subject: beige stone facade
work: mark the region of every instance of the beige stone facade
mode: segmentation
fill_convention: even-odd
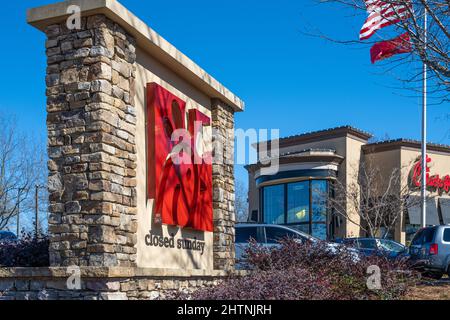
[[[374,143],[369,142],[372,136],[368,133],[352,127],[346,126],[279,139],[279,160],[280,164],[278,173],[273,176],[263,176],[260,172],[262,163],[246,166],[249,173],[249,211],[251,219],[261,222],[269,223],[274,221],[273,217],[267,217],[264,212],[265,202],[271,202],[270,206],[274,206],[274,201],[263,191],[268,187],[275,188],[280,185],[299,186],[306,181],[327,181],[330,185],[337,181],[346,186],[358,184],[356,180],[360,172],[360,164],[377,166],[380,170],[380,181],[386,180],[393,169],[400,169],[402,185],[397,187],[399,191],[406,187],[413,188],[411,184],[411,173],[421,153],[419,142],[404,139]],[[346,219],[341,216],[334,216],[328,211],[326,222],[326,229],[320,230],[310,221],[310,227],[308,231],[308,221],[304,224],[289,221],[290,217],[283,221],[283,216],[277,223],[291,226],[307,232],[317,232],[316,236],[329,239],[365,236],[360,226],[359,215],[354,211],[354,207],[347,204]],[[432,159],[430,174],[439,174],[442,178],[450,174],[450,147],[441,145],[429,144],[428,154]],[[436,213],[438,221],[445,223],[450,223],[446,217],[450,218],[450,208],[446,202],[450,197],[448,192],[438,192],[431,187],[428,193],[430,204],[430,210]],[[418,226],[410,221],[409,217],[412,213],[405,209],[400,220],[396,225],[394,239],[404,244]],[[286,199],[280,203],[295,202],[295,199],[290,200],[286,194]],[[260,148],[265,147],[265,143],[257,146],[259,152],[264,151]],[[411,195],[420,194],[417,189],[411,191]],[[284,211],[290,211],[289,204],[285,204]],[[276,210],[282,210],[284,204],[280,204]],[[282,187],[278,193],[282,194]],[[312,211],[316,210],[310,207]]]

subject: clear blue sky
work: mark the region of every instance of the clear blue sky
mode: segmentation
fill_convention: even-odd
[[[255,0],[202,1],[122,0],[122,3],[246,102],[246,112],[237,115],[237,128],[280,128],[282,136],[349,124],[370,132],[381,138],[387,136],[420,139],[420,99],[404,97],[409,93],[389,88],[396,83],[391,76],[383,74],[383,70],[370,64],[368,48],[357,48],[339,45],[302,35],[300,31],[307,24],[314,26],[327,33],[343,39],[356,39],[364,17],[351,15],[350,11],[341,11],[330,5],[317,5],[316,0],[289,0],[267,1]],[[25,23],[26,8],[47,4],[55,1],[44,0],[4,1],[0,15],[0,29],[2,33],[2,48],[0,52],[1,88],[0,110],[16,114],[22,130],[39,135],[45,134],[45,72],[44,35]],[[430,107],[429,116],[430,140],[437,143],[450,144],[450,120],[446,118],[450,111],[449,104]],[[238,167],[237,174],[239,179],[246,180],[245,171]]]

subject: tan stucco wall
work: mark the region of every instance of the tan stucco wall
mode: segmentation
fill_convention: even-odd
[[[213,234],[209,232],[202,232],[165,226],[159,227],[152,224],[153,199],[147,200],[146,179],[147,175],[146,136],[146,83],[156,82],[183,100],[187,102],[187,109],[196,108],[205,114],[211,116],[211,102],[210,98],[179,77],[139,48],[137,48],[136,93],[137,127],[136,137],[137,155],[137,193],[138,221],[137,244],[137,266],[143,268],[203,269],[203,270],[213,270]],[[176,234],[175,242],[181,238],[197,239],[206,242],[205,249],[203,256],[198,252],[146,246],[145,237],[151,230],[155,233],[160,233],[164,236],[168,236],[172,233]],[[209,142],[211,138],[211,131],[207,138]]]
[[[417,149],[405,147],[400,147],[396,149],[383,151],[374,153],[370,153],[365,156],[365,160],[368,165],[380,166],[380,177],[381,181],[386,181],[394,168],[401,168],[401,185],[395,189],[399,191],[407,187],[410,182],[409,177],[416,162],[421,155],[421,151]],[[432,158],[433,162],[431,164],[431,175],[438,174],[442,176],[450,174],[450,154],[440,153],[441,152],[428,151],[428,155]],[[406,241],[405,222],[406,218],[403,214],[396,226],[395,235],[395,240],[405,244]],[[450,195],[446,194],[438,195],[435,191],[428,194],[437,203],[437,198],[439,197],[450,198]],[[420,192],[418,189],[414,194],[420,197]]]
[[[362,155],[361,147],[367,142],[351,137],[347,137],[345,141],[346,149],[345,159],[343,164],[340,169],[339,175],[340,179],[344,179],[346,185],[357,184],[358,175],[360,162],[361,162],[361,153]],[[360,219],[359,214],[352,208],[354,207],[347,202],[347,215],[351,218],[346,220],[345,227],[345,237],[356,237],[360,236],[360,225],[359,227]]]
[[[375,172],[379,172],[379,181],[377,181],[377,185],[381,190],[381,192],[387,189],[387,184],[389,180],[389,177],[393,174],[394,170],[401,168],[400,152],[399,148],[394,150],[389,150],[382,152],[366,154],[364,158],[365,164],[367,166],[368,172],[374,172],[371,170],[375,170]],[[395,240],[404,243],[405,241],[405,237],[404,222],[405,216],[401,215],[395,229]],[[401,189],[400,184],[391,189],[399,194]]]

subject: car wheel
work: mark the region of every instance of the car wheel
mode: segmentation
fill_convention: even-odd
[[[424,277],[429,278],[435,280],[439,280],[443,277],[443,273],[437,273],[427,272],[423,274]]]

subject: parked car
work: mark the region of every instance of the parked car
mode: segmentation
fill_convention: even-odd
[[[236,251],[237,267],[240,268],[245,252],[249,245],[249,243],[252,239],[262,246],[269,248],[280,246],[280,240],[289,238],[303,243],[308,241],[312,243],[324,243],[323,241],[303,232],[290,228],[286,226],[269,224],[236,224],[236,243],[235,247]],[[341,245],[334,243],[325,242],[331,252],[336,252]],[[351,253],[355,261],[359,261],[360,257],[356,250],[351,250]]]
[[[376,238],[348,238],[344,239],[340,239],[335,242],[341,243],[356,249],[364,255],[367,256],[377,255],[380,256],[384,256],[390,259],[394,259],[406,257],[408,256],[408,248],[402,244],[392,240]]]
[[[7,231],[0,231],[0,244],[2,243],[6,243],[15,242],[19,239],[17,237],[14,233]]]
[[[450,225],[442,225],[440,226],[434,226],[420,229],[415,235],[411,243],[409,250],[410,255],[415,267],[423,272],[425,275],[435,279],[440,279],[446,272],[450,277]]]

